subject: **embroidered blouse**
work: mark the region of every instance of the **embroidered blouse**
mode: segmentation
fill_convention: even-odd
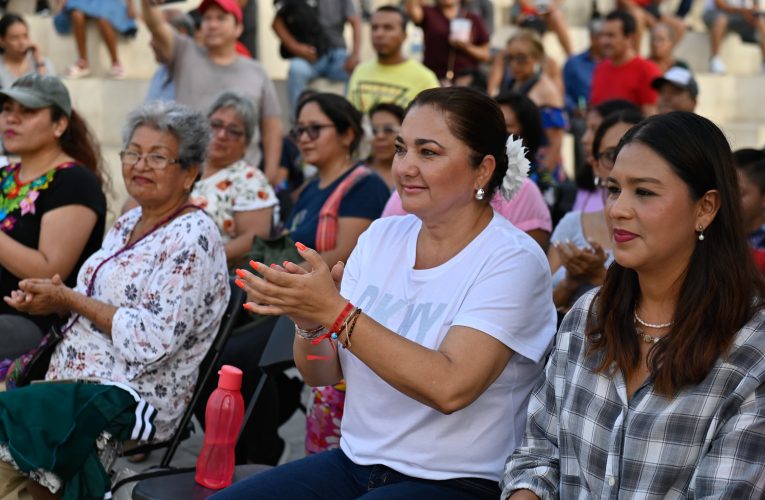
[[[169,438],[189,401],[196,383],[199,365],[206,354],[218,329],[230,294],[225,256],[217,227],[200,209],[179,216],[103,266],[95,278],[93,298],[119,307],[113,317],[111,336],[104,334],[87,318],[77,320],[55,350],[46,376],[47,380],[92,378],[126,384],[134,389],[159,411],[155,420],[157,440]],[[136,208],[121,216],[108,233],[101,248],[86,261],[79,273],[76,290],[85,294],[97,265],[124,247],[141,215],[141,208]]]
[[[242,159],[206,178],[199,180],[195,185],[191,195],[190,201],[194,204],[203,208],[212,218],[219,228],[224,245],[238,235],[234,217],[236,212],[252,211],[270,207],[274,207],[274,221],[278,220],[278,199],[263,173],[243,160]]]
[[[82,205],[94,211],[98,218],[83,251],[72,272],[65,281],[68,286],[73,287],[76,283],[77,273],[84,260],[100,247],[104,235],[106,206],[106,200],[99,182],[95,175],[88,169],[75,163],[64,163],[53,168],[30,182],[22,182],[19,178],[21,163],[16,163],[0,169],[0,230],[19,243],[31,248],[38,248],[42,219],[46,213],[68,205]],[[18,288],[19,278],[0,266],[0,296],[5,296]],[[27,316],[38,325],[42,331],[47,331],[53,320],[51,316]],[[23,315],[19,312],[0,300],[0,314]]]

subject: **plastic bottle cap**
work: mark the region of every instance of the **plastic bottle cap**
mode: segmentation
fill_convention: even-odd
[[[218,387],[222,389],[239,391],[241,387],[243,372],[239,369],[230,365],[223,365],[219,371],[219,378]]]

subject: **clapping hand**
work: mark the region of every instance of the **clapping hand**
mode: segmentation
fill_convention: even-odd
[[[238,270],[238,284],[247,292],[248,298],[247,309],[257,314],[270,315],[288,315],[301,327],[331,324],[337,314],[344,306],[346,301],[339,293],[338,288],[344,269],[342,263],[336,264],[331,271],[318,253],[298,243],[296,247],[306,263],[305,269],[293,263],[286,262],[282,266],[274,265],[270,268],[261,263],[250,262],[253,268],[260,277],[246,270]]]
[[[33,315],[42,315],[55,314],[64,315],[69,312],[66,302],[66,296],[71,290],[63,284],[61,277],[57,274],[51,279],[26,279],[19,282],[19,289],[11,292],[10,296],[4,297],[4,301],[12,307],[22,312]]]
[[[571,242],[567,241],[565,242],[559,242],[555,244],[560,256],[561,262],[566,269],[568,277],[584,283],[589,283],[602,274],[607,257],[601,245],[590,240],[590,247],[580,248]]]

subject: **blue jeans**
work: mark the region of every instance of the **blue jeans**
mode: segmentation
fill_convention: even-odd
[[[294,114],[295,109],[298,98],[302,92],[306,89],[311,80],[319,77],[323,77],[333,81],[343,82],[347,82],[349,76],[343,67],[348,56],[347,51],[343,48],[331,48],[321,57],[316,62],[311,63],[304,59],[295,57],[291,60],[288,73],[287,88],[292,114]]]
[[[500,495],[498,484],[490,480],[471,478],[437,481],[418,479],[397,472],[383,465],[361,466],[350,461],[340,449],[334,449],[274,468],[235,484],[211,497],[215,500],[234,499],[325,499],[340,500],[362,498],[366,500],[383,499],[413,499],[420,500],[434,498],[441,500],[498,499]]]

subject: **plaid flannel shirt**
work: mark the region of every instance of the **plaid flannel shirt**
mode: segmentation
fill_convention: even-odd
[[[589,308],[596,292],[592,291],[581,298],[566,317],[559,331],[556,346],[546,366],[545,379],[533,392],[529,404],[527,425],[523,442],[508,459],[501,484],[504,498],[516,489],[529,489],[543,499],[608,498],[765,498],[765,312],[760,312],[738,332],[730,352],[718,360],[701,384],[684,388],[672,399],[657,395],[649,378],[628,401],[625,381],[621,371],[614,369],[612,376],[594,371],[602,355],[586,356],[585,327]]]

